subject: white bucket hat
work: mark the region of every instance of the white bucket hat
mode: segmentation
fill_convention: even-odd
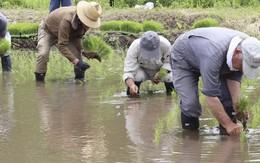
[[[241,45],[243,62],[243,73],[245,76],[245,77],[253,79],[253,78],[257,78],[259,75],[260,57],[260,41],[257,39],[253,37],[249,37],[242,41]]]
[[[100,21],[100,17],[102,13],[102,9],[98,2],[93,2],[79,1],[77,5],[77,14],[81,22],[87,26],[91,28],[99,28],[101,23]]]

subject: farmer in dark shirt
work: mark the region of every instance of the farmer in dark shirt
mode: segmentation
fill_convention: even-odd
[[[172,46],[170,60],[172,70],[174,87],[180,96],[181,120],[183,129],[197,130],[199,127],[199,117],[202,111],[199,101],[199,95],[198,85],[200,75],[203,86],[202,92],[206,97],[206,101],[220,125],[220,129],[222,129],[230,135],[239,135],[241,130],[234,117],[238,110],[238,103],[241,96],[241,80],[243,73],[246,78],[256,78],[259,73],[258,68],[260,64],[260,42],[257,38],[250,37],[246,34],[235,30],[218,27],[210,27],[208,28],[198,28],[185,33],[178,37],[178,38]]]

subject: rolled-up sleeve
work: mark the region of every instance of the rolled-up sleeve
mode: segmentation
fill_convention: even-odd
[[[126,57],[124,61],[124,71],[123,78],[124,82],[127,78],[130,78],[134,79],[134,75],[135,75],[137,69],[139,68],[138,57],[140,53],[139,42],[140,44],[140,39],[138,39],[134,41],[133,42],[130,46],[127,52]]]

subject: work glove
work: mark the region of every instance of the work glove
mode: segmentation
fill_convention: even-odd
[[[101,61],[101,59],[99,55],[95,52],[84,52],[86,51],[82,52],[82,55],[88,59],[97,59],[100,63]]]
[[[88,69],[89,67],[90,69],[90,65],[85,62],[80,60],[77,64],[76,66],[77,66],[82,70],[84,71]]]

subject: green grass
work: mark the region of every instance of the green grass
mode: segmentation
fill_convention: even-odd
[[[16,84],[22,83],[30,81],[35,81],[34,73],[35,69],[36,59],[36,53],[32,51],[20,51],[14,50],[11,56],[12,64],[13,68],[12,70],[14,80]],[[120,78],[121,77],[123,66],[123,58],[117,54],[113,54],[114,56],[110,58],[103,59],[101,63],[96,60],[90,60],[83,58],[85,62],[89,63],[91,67],[86,71],[86,75],[87,79],[91,81],[100,78],[105,78],[110,75],[115,74],[120,74]],[[71,63],[56,50],[50,52],[50,58],[48,64],[48,68],[46,76],[46,82],[54,80],[60,80],[62,81],[67,78],[74,78],[74,74],[73,67],[72,63]]]

